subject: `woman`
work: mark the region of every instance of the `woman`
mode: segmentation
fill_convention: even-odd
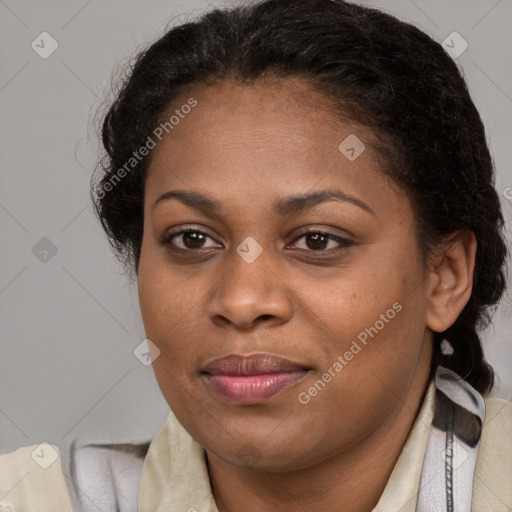
[[[142,315],[156,378],[172,413],[146,451],[116,446],[88,447],[37,473],[29,463],[34,446],[1,457],[3,500],[18,510],[61,510],[103,510],[252,512],[265,510],[404,511],[510,510],[512,506],[512,406],[504,400],[488,398],[494,373],[484,359],[478,329],[485,324],[505,289],[503,224],[484,127],[456,65],[438,44],[414,27],[381,12],[339,0],[265,0],[251,6],[211,11],[199,20],[172,29],[140,55],[103,120],[102,138],[106,154],[92,192],[96,211],[115,251],[136,274]]]

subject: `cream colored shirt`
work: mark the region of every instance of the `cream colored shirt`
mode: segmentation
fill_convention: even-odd
[[[152,441],[143,464],[138,493],[138,512],[218,512],[211,489],[203,450],[170,412],[165,423]],[[38,451],[34,452],[38,444],[21,448],[13,452],[0,456],[0,512],[72,512],[72,507],[67,487],[70,483],[58,459],[45,470],[36,462]],[[472,512],[512,512],[512,403],[496,398],[485,398],[486,413],[475,473],[472,504]],[[433,382],[429,387],[417,418],[380,499],[373,512],[415,512],[423,463],[433,411],[435,388]],[[50,445],[53,450],[58,454],[58,447]]]

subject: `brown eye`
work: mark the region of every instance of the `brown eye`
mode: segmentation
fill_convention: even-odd
[[[353,245],[353,242],[347,239],[328,233],[317,231],[309,231],[298,237],[294,243],[297,244],[298,240],[304,239],[306,247],[297,247],[300,249],[314,251],[321,251],[334,252],[345,249],[347,247]],[[329,246],[330,241],[333,245]]]
[[[311,249],[325,249],[330,239],[329,236],[321,233],[309,233],[305,235],[306,245]]]
[[[186,232],[181,235],[183,243],[186,247],[191,249],[198,248],[202,247],[206,238],[204,234],[197,232]]]
[[[189,250],[202,249],[208,247],[212,247],[212,245],[206,246],[205,244],[208,239],[213,240],[208,234],[202,231],[194,229],[195,230],[184,230],[172,233],[168,235],[162,240],[162,244],[172,246],[170,247],[185,250]]]

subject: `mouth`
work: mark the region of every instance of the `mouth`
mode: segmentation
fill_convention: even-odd
[[[255,404],[269,399],[303,379],[312,369],[285,359],[269,354],[260,353],[247,356],[233,354],[216,360],[206,366],[202,373],[203,377],[208,385],[213,391],[232,402],[243,404]]]

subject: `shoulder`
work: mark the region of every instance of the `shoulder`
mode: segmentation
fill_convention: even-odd
[[[64,512],[73,511],[60,461],[60,451],[57,446],[45,443],[22,447],[12,452],[0,456],[0,502],[5,510],[15,510],[19,507],[23,510],[31,511],[36,509],[41,512],[48,512],[58,510]],[[31,509],[29,503],[33,504]]]
[[[484,458],[491,454],[497,457],[495,461],[503,464],[503,468],[507,468],[509,471],[512,470],[512,402],[503,399],[495,398],[485,398],[485,402],[486,412],[482,432],[480,452]],[[511,472],[508,476],[512,477]]]
[[[27,512],[42,512],[59,510],[59,512],[110,510],[125,512],[136,511],[140,474],[149,443],[133,444],[128,443],[116,444],[88,444],[80,446],[75,442],[61,449],[53,444],[44,443],[22,447],[17,450],[0,456],[0,503],[7,511],[20,509]]]
[[[474,495],[476,510],[509,510],[512,506],[512,402],[497,398],[485,398],[486,412],[483,427],[479,453],[475,470]]]

